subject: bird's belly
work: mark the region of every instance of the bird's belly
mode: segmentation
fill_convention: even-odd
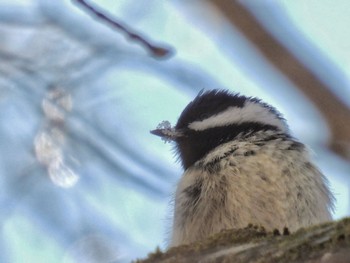
[[[225,173],[212,174],[203,170],[194,170],[185,173],[178,186],[175,202],[175,212],[172,242],[172,246],[194,242],[219,232],[224,229],[243,228],[250,224],[262,226],[269,231],[276,229],[283,230],[286,226],[290,231],[294,231],[301,227],[324,221],[329,219],[326,203],[322,204],[320,193],[316,181],[312,182],[313,178],[312,174],[305,174],[306,180],[311,181],[302,187],[294,182],[288,174],[282,175],[283,165],[274,165],[275,168],[263,169],[255,161],[256,171],[248,164],[249,174],[241,167],[235,166],[230,167],[231,171],[225,169]],[[266,174],[261,171],[269,170],[272,174]]]

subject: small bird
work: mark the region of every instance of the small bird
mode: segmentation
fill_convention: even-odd
[[[188,104],[181,114],[173,129],[166,120],[150,133],[175,142],[175,148],[183,167],[184,172],[176,188],[173,226],[170,247],[190,243],[203,239],[224,229],[243,228],[250,224],[263,226],[267,230],[282,230],[286,228],[292,232],[299,228],[330,220],[334,199],[325,177],[311,161],[306,147],[290,135],[286,122],[276,109],[256,98],[244,96],[224,90],[200,91],[194,100]]]

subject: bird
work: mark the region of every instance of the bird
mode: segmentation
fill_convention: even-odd
[[[177,184],[174,200],[174,213],[169,248],[202,240],[226,229],[243,228],[250,224],[263,227],[267,231],[286,230],[293,232],[300,228],[331,220],[334,198],[326,178],[311,160],[309,148],[292,136],[286,121],[277,109],[255,97],[249,97],[227,90],[216,89],[212,90],[202,90],[183,110],[173,128],[168,121],[163,121],[151,133],[174,143],[175,151],[182,165],[184,172]]]

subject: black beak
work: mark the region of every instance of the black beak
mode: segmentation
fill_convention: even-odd
[[[150,133],[154,135],[162,137],[167,136],[163,133],[164,131],[164,129],[154,129],[156,130],[151,130]]]
[[[166,142],[175,141],[180,138],[184,136],[183,132],[182,130],[178,130],[165,128],[166,129],[159,129],[151,130],[150,133],[157,136],[162,137],[160,138]]]

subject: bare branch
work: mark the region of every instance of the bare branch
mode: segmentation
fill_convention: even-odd
[[[290,52],[273,37],[239,1],[212,0],[212,3],[228,18],[230,22],[244,34],[273,65],[274,65],[287,77],[311,100],[327,121],[332,133],[328,146],[336,153],[346,159],[350,159],[349,149],[350,145],[350,109],[336,96],[331,92],[332,88],[320,81],[317,76],[304,65]]]
[[[115,28],[124,33],[127,37],[127,38],[139,43],[148,50],[153,57],[157,58],[161,58],[165,59],[170,57],[174,54],[174,50],[172,48],[154,44],[151,43],[139,34],[133,31],[125,25],[111,17],[103,13],[95,8],[89,4],[84,0],[73,0],[71,1],[76,2],[89,11],[94,16],[110,25],[113,28]]]

